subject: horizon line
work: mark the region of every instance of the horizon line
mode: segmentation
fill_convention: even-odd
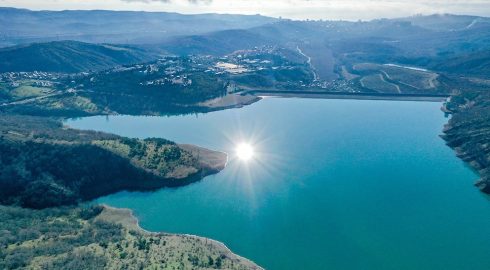
[[[259,13],[252,14],[240,13],[230,13],[208,12],[201,13],[187,12],[181,12],[158,10],[147,10],[113,9],[58,9],[36,9],[19,7],[7,6],[0,6],[0,9],[9,9],[22,10],[34,12],[57,12],[84,11],[88,12],[92,11],[113,12],[124,12],[147,13],[158,13],[175,14],[191,16],[202,15],[213,15],[236,16],[258,16],[268,18],[272,18],[280,20],[301,21],[340,21],[357,22],[355,21],[367,22],[379,20],[401,19],[408,18],[416,17],[439,16],[454,16],[471,17],[490,18],[490,16],[473,15],[469,14],[447,13],[449,12],[441,13],[419,13],[406,16],[382,17],[373,18],[368,20],[364,19],[301,19],[289,18],[282,16],[278,16],[276,17],[267,15],[263,15]]]

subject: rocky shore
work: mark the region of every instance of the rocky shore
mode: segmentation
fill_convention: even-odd
[[[440,136],[446,141],[448,145],[456,151],[457,156],[466,162],[479,173],[480,179],[476,182],[476,186],[485,193],[490,194],[490,93],[487,91],[462,91],[449,99],[444,105],[442,110],[453,115],[444,128],[444,134]]]

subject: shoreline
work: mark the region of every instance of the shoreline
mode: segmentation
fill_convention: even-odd
[[[452,117],[447,122],[444,126],[443,132],[440,136],[454,152],[456,156],[472,169],[479,177],[474,184],[479,190],[485,194],[490,195],[490,172],[488,148],[488,129],[486,128],[489,117],[488,108],[488,94],[484,93],[480,93],[475,97],[467,99],[463,93],[458,95],[466,98],[463,99],[457,98],[451,98],[442,106],[441,110]]]
[[[197,104],[206,110],[202,111],[205,113],[230,109],[235,109],[244,107],[255,103],[263,99],[259,96],[245,92],[241,92],[237,93],[229,94],[223,97],[213,99],[203,102]]]
[[[264,98],[303,98],[326,99],[345,99],[368,100],[382,100],[405,101],[418,101],[441,102],[445,101],[448,96],[444,95],[430,95],[426,96],[422,95],[384,94],[358,93],[330,93],[312,92],[260,91],[250,91],[245,93],[249,102],[238,102],[235,104],[225,104],[228,106],[216,106],[210,111],[224,110],[234,108],[240,108],[254,103]],[[138,219],[134,214],[133,210],[128,208],[118,208],[103,204],[102,205],[106,211],[114,213],[119,218],[111,221],[133,229],[138,230],[147,234],[156,235],[163,235],[177,237],[187,237],[200,241],[217,248],[229,256],[247,265],[248,269],[265,270],[251,260],[234,253],[225,243],[209,238],[197,235],[180,233],[155,232],[146,230],[141,227]],[[178,145],[189,150],[189,148],[198,149],[204,149],[198,146],[183,144]],[[226,157],[225,167],[228,160],[228,155],[225,152]],[[212,105],[223,105],[218,102]]]
[[[335,99],[358,100],[370,100],[393,101],[435,102],[445,102],[452,95],[446,94],[396,94],[384,93],[340,92],[318,91],[308,91],[268,90],[246,90],[231,94],[224,97],[214,99],[199,103],[202,113],[207,113],[224,110],[242,108],[246,106],[251,105],[265,98],[297,98],[320,99]]]
[[[139,219],[135,216],[133,210],[129,208],[121,208],[113,207],[109,205],[105,204],[100,204],[104,209],[102,213],[97,217],[104,220],[120,224],[128,229],[138,230],[144,233],[152,235],[161,235],[179,237],[187,237],[203,241],[203,239],[207,246],[209,244],[213,245],[228,255],[235,257],[239,262],[243,264],[250,269],[255,270],[266,270],[260,266],[253,261],[239,255],[235,253],[228,247],[222,242],[209,238],[201,236],[190,234],[169,233],[163,232],[155,232],[146,230],[141,227],[139,223]],[[114,216],[118,219],[113,219]]]
[[[326,99],[343,99],[366,100],[373,100],[414,101],[437,102],[445,102],[450,95],[429,94],[425,95],[421,94],[399,94],[377,93],[367,93],[333,92],[311,91],[275,91],[253,90],[245,92],[262,98],[272,97],[287,98],[303,98]]]

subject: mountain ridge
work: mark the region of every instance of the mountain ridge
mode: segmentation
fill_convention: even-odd
[[[53,42],[25,44],[4,48],[0,48],[0,72],[40,71],[51,72],[69,72],[69,73],[93,70],[94,71],[106,69],[121,65],[149,61],[155,59],[157,55],[139,48],[120,45],[98,44],[94,44],[75,41],[51,41]]]

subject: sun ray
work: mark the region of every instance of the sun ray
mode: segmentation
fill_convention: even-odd
[[[241,143],[239,144],[238,144],[235,150],[236,156],[241,160],[246,162],[247,161],[248,161],[254,157],[254,150],[252,146],[250,144],[246,143]]]

